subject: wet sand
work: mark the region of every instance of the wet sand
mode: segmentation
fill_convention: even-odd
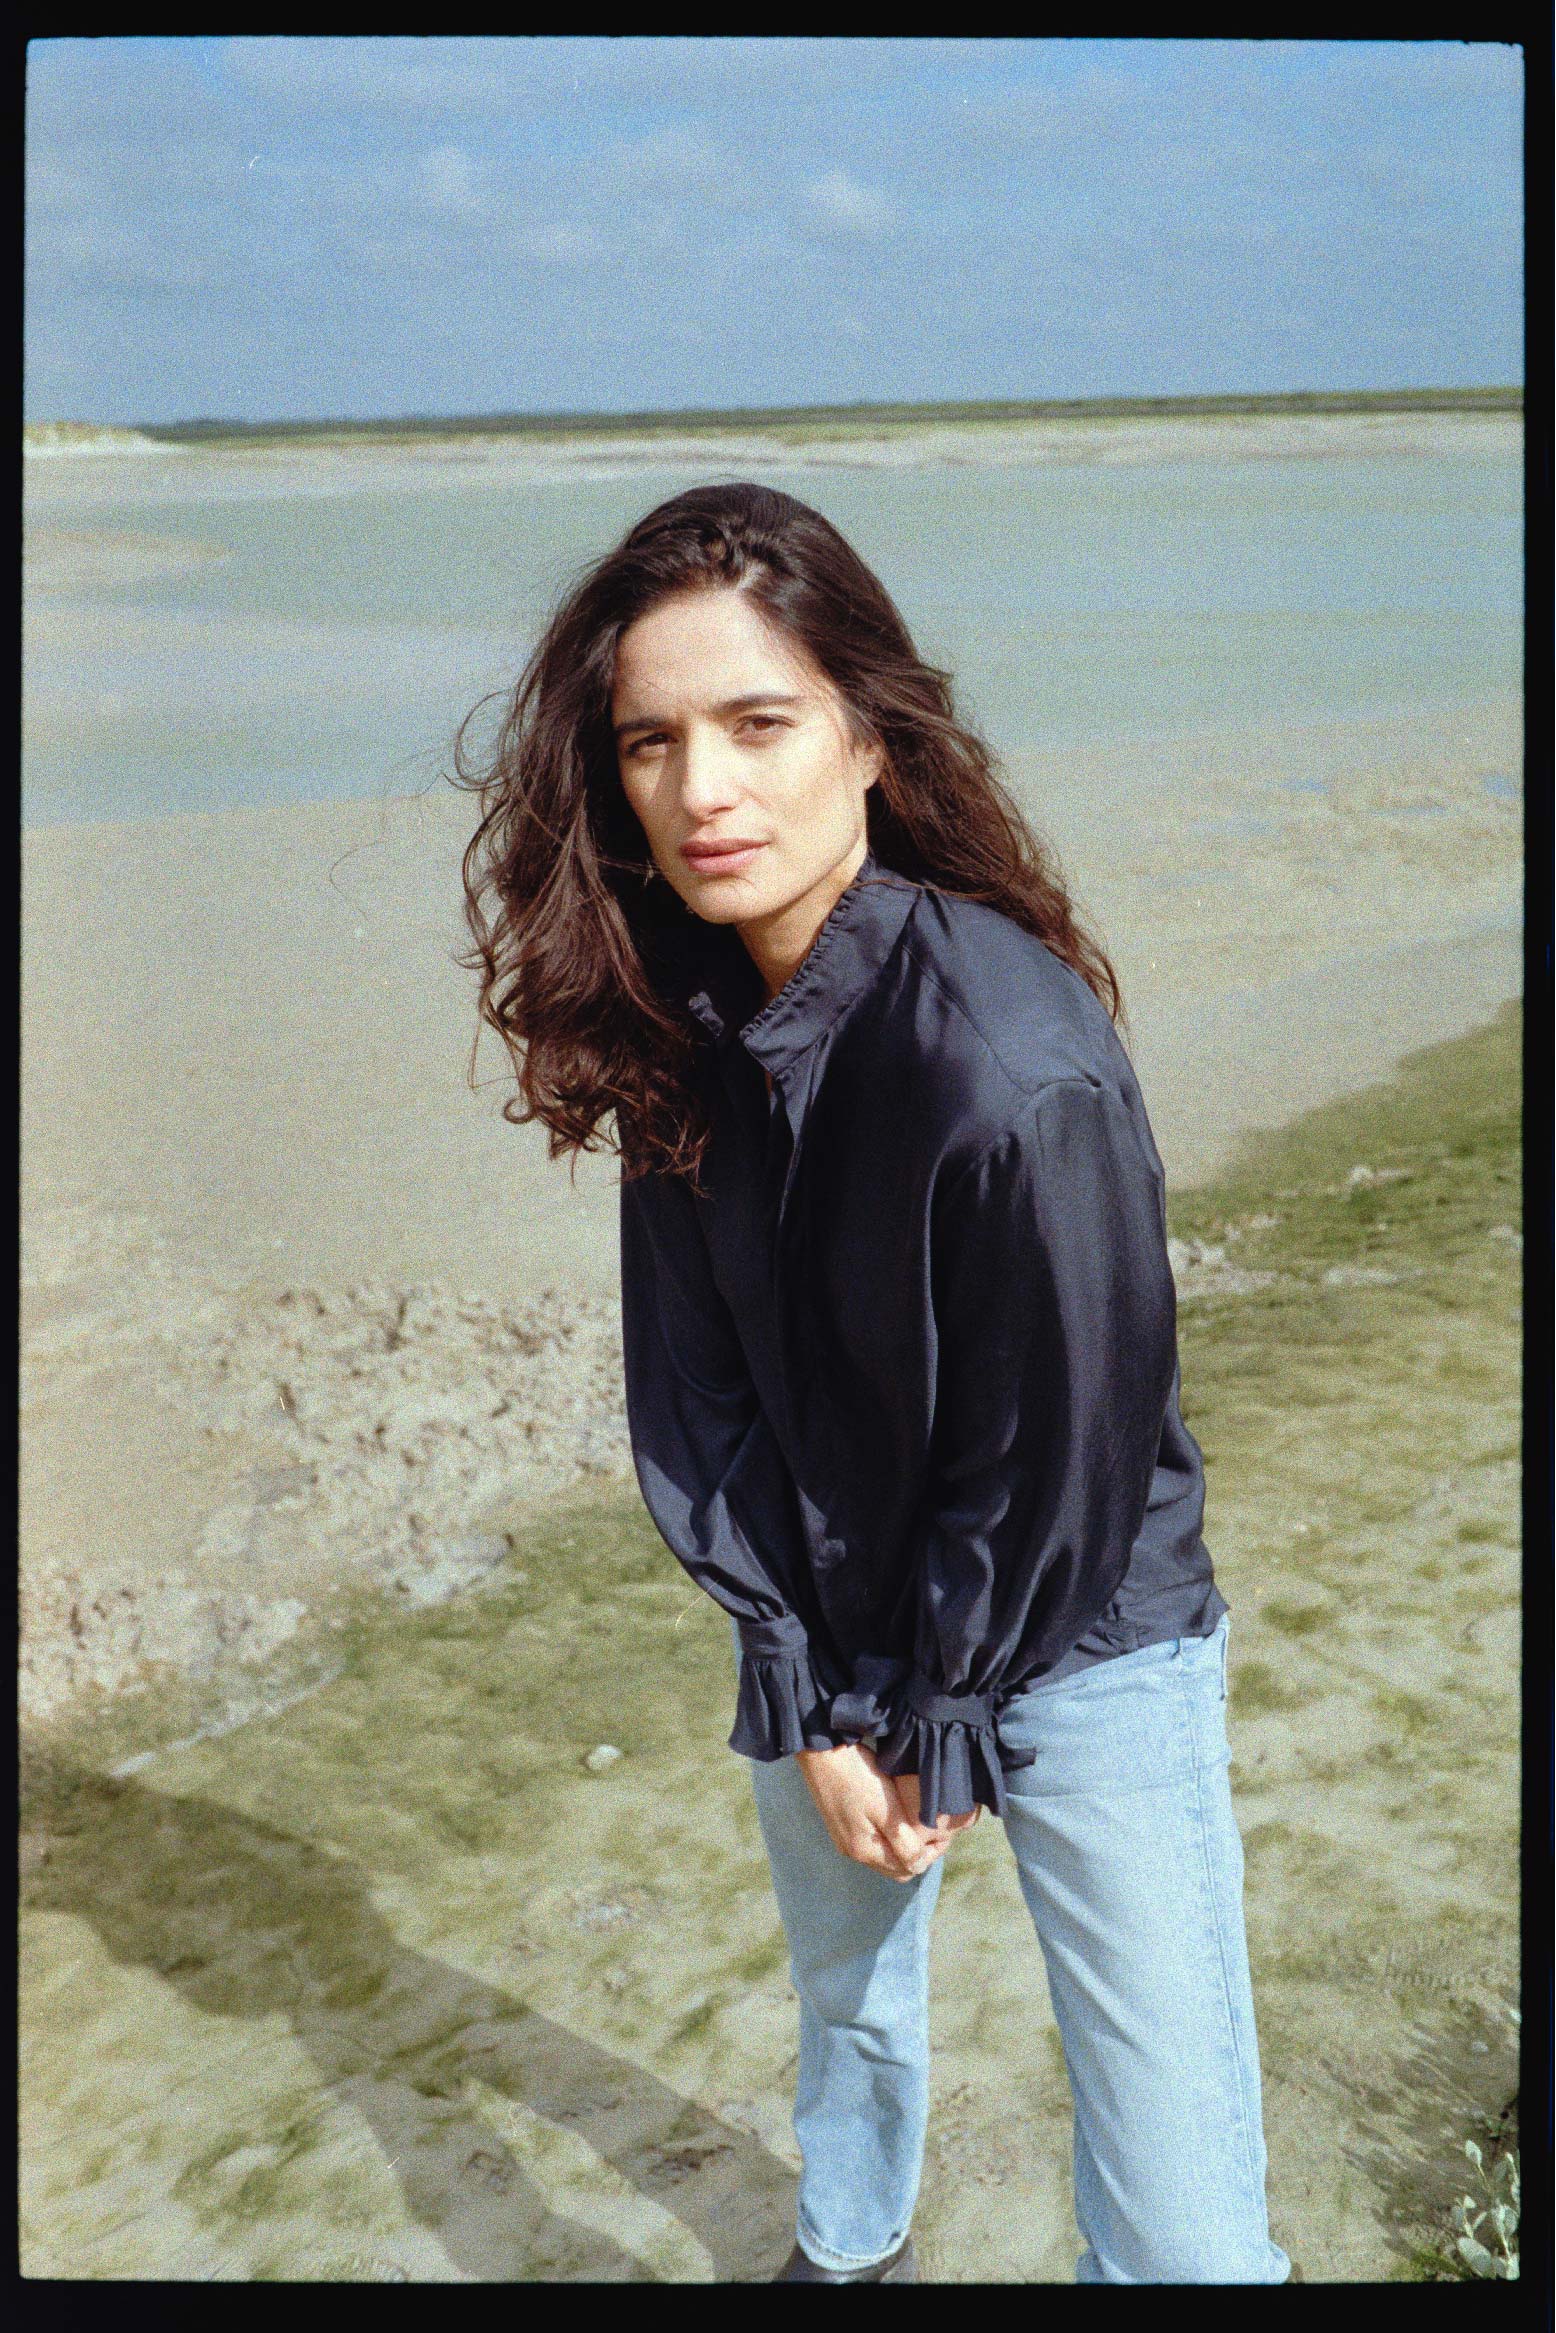
[[[727,1630],[670,1562],[625,1480],[539,1508],[519,1476],[488,1517],[502,1550],[477,1587],[437,1604],[348,1583],[244,1695],[218,1672],[65,1709],[29,1729],[23,1815],[23,2268],[31,2276],[382,2281],[762,2280],[792,2234],[795,2006],[743,1765],[723,1747],[733,1701]],[[1519,1013],[1515,1009],[1250,1147],[1236,1170],[1173,1201],[1186,1414],[1207,1455],[1207,1532],[1233,1616],[1230,1726],[1264,2082],[1272,2229],[1310,2281],[1412,2279],[1464,2175],[1463,2139],[1489,2136],[1518,2078]],[[1040,1960],[998,1824],[953,1844],[933,1936],[933,2118],[916,2234],[928,2279],[1069,2283],[1075,2263],[1068,2086]],[[289,1364],[297,1411],[270,1429],[318,1491],[268,1509],[278,1534],[329,1510],[328,1387],[357,1383],[367,1419],[431,1340],[477,1373],[494,1320],[271,1302],[311,1373]],[[407,1402],[385,1462],[419,1487],[435,1469]],[[230,1358],[234,1393],[257,1380]]]

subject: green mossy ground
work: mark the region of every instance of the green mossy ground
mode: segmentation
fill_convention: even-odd
[[[514,1565],[480,1593],[417,1615],[348,1604],[320,1687],[272,1716],[108,1772],[195,1729],[195,1687],[57,1726],[23,1745],[22,2263],[29,2276],[367,2280],[691,2280],[769,2275],[792,2235],[794,2005],[744,1765],[727,1752],[734,1670],[727,1622],[677,1571],[628,1486],[513,1519]],[[1449,2275],[1441,2213],[1466,2186],[1462,2142],[1498,2120],[1516,2083],[1520,1397],[1520,1011],[1510,1005],[1489,1026],[1411,1057],[1395,1079],[1258,1140],[1220,1183],[1174,1197],[1171,1228],[1277,1280],[1250,1292],[1186,1299],[1179,1320],[1185,1414],[1207,1457],[1207,1536],[1232,1613],[1231,1736],[1264,2072],[1272,2229],[1311,2280]],[[998,1824],[983,1824],[954,1848],[935,1932],[937,2123],[920,2215],[927,2260],[942,2279],[1069,2280],[1077,2244],[1068,2213],[1069,2099],[1045,1988]],[[1331,1285],[1323,1272],[1359,1263],[1400,1273],[1391,1284]],[[602,1741],[624,1754],[600,1775],[582,1761]]]

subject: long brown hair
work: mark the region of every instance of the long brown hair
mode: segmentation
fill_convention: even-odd
[[[695,487],[656,507],[584,574],[552,617],[507,706],[492,751],[473,760],[468,715],[454,744],[455,783],[479,792],[481,818],[462,859],[466,915],[474,945],[458,961],[481,976],[478,1013],[507,1046],[520,1089],[503,1106],[510,1122],[547,1124],[551,1158],[607,1147],[601,1124],[612,1115],[625,1174],[660,1168],[696,1175],[709,1130],[692,1072],[700,1031],[683,1004],[654,979],[667,928],[697,921],[654,871],[645,836],[622,788],[609,710],[617,642],[628,626],[669,595],[697,588],[743,589],[775,627],[806,652],[839,693],[855,734],[884,747],[885,766],[866,798],[867,844],[880,863],[917,882],[989,904],[1035,935],[1088,983],[1115,1021],[1127,1021],[1115,970],[1079,922],[1053,853],[1021,816],[990,749],[954,714],[951,677],[925,663],[884,587],[828,519],[794,497],[757,484]]]

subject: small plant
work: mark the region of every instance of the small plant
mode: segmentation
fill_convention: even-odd
[[[1466,2195],[1454,2208],[1452,2222],[1460,2230],[1455,2247],[1473,2277],[1515,2279],[1519,2277],[1518,2237],[1520,2204],[1520,2181],[1518,2153],[1510,2150],[1499,2157],[1489,2178],[1486,2174],[1481,2150],[1474,2140],[1465,2141],[1465,2154],[1474,2161],[1482,2187],[1489,2199],[1489,2215],[1501,2249],[1497,2254],[1479,2240],[1478,2232],[1487,2217],[1487,2205],[1475,2210],[1475,2198]]]

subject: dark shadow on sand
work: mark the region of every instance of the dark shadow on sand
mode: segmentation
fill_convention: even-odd
[[[28,1778],[30,1873],[21,1891],[22,1907],[66,1912],[90,1924],[116,1962],[156,1972],[198,2010],[228,2018],[284,2015],[317,2066],[321,2088],[362,2116],[399,2180],[411,2215],[435,2234],[454,2270],[483,2281],[653,2281],[640,2258],[598,2231],[553,2212],[517,2157],[464,2095],[470,2080],[576,2136],[705,2246],[720,2281],[756,2281],[771,2275],[793,2235],[794,2173],[756,2141],[640,2067],[550,2020],[519,1999],[399,1943],[352,1865],[307,1840],[204,1800],[162,1794],[131,1781],[57,1764]]]

